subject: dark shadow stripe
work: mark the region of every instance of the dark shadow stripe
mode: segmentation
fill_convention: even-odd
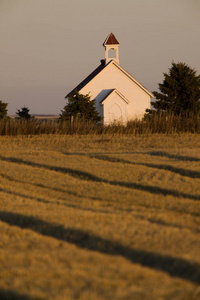
[[[170,154],[166,152],[162,151],[153,151],[145,153],[153,156],[155,156],[166,157],[172,159],[174,159],[182,161],[200,162],[200,158],[187,156],[183,156],[174,154]]]
[[[180,175],[184,177],[196,178],[200,178],[200,172],[192,170],[182,169],[184,168],[179,168],[168,165],[159,164],[141,163],[137,163],[122,159],[108,156],[104,155],[87,155],[92,158],[93,158],[110,162],[118,163],[122,163],[127,164],[138,166],[143,166],[153,168],[160,170],[166,170]]]
[[[35,197],[26,195],[12,191],[6,189],[0,188],[0,192],[2,192],[13,195],[17,196],[30,200],[32,200],[48,204],[61,206],[65,206],[67,207],[85,211],[89,211],[95,213],[104,214],[115,215],[119,213],[115,211],[109,211],[106,209],[96,209],[88,207],[84,207],[79,204],[66,203],[64,202],[68,200],[65,198],[60,198],[60,197],[54,201],[50,201],[45,199]],[[188,227],[184,227],[179,225],[167,223],[163,221],[156,221],[152,219],[147,219],[144,220],[146,220],[151,223],[170,227],[174,228],[185,229],[198,233],[200,232],[200,230]],[[2,177],[7,179],[8,180],[19,183],[33,185],[31,186],[41,187],[45,189],[50,189],[54,191],[60,191],[64,192],[68,194],[68,192],[66,191],[55,188],[48,187],[41,184],[35,184],[28,182],[17,180],[9,176],[2,174],[0,174]],[[82,199],[86,197],[88,199],[101,201],[101,199],[92,197],[84,196],[84,197],[79,195],[78,197],[82,198]],[[198,212],[193,213],[189,212],[189,213],[184,211],[184,214],[194,215],[195,216],[199,216]],[[137,202],[136,206],[143,207],[147,207],[146,205],[138,204]],[[129,210],[123,210],[127,213],[128,212],[132,212],[132,210],[128,209]],[[145,218],[140,218],[140,217],[136,215],[134,217],[139,219],[143,219]],[[174,211],[174,209],[168,209],[166,208],[167,211]],[[69,192],[69,194],[72,194],[76,196],[76,193]],[[114,202],[113,200],[109,200],[109,202]],[[106,201],[105,198],[104,201]],[[181,213],[183,213],[182,210]]]
[[[41,298],[30,296],[23,294],[17,292],[13,290],[9,290],[0,288],[0,299],[3,300],[44,300],[44,298]]]
[[[83,196],[75,192],[70,191],[59,188],[46,186],[43,184],[38,184],[24,181],[17,179],[14,178],[5,174],[1,173],[0,172],[0,176],[4,178],[9,181],[23,184],[27,184],[32,186],[37,187],[48,190],[52,190],[53,191],[58,192],[69,195],[70,196],[74,196],[81,199],[83,198]],[[101,200],[100,198],[96,197],[91,197],[87,196],[87,199],[94,200]],[[58,198],[61,200],[67,200],[64,198]]]
[[[24,229],[30,229],[43,235],[55,238],[62,241],[74,244],[79,247],[85,249],[111,255],[119,255],[129,260],[133,263],[138,263],[146,267],[165,272],[173,276],[188,280],[196,284],[200,284],[200,265],[180,258],[176,258],[148,251],[133,249],[122,245],[117,242],[108,240],[82,230],[71,228],[65,228],[61,225],[54,224],[43,221],[32,216],[27,216],[10,212],[0,211],[0,220],[12,226],[17,226]]]
[[[64,155],[74,155],[85,156],[96,159],[110,162],[115,163],[120,163],[132,165],[137,166],[143,166],[153,168],[160,170],[166,170],[171,172],[176,173],[184,177],[196,178],[200,178],[200,172],[198,171],[190,170],[182,168],[174,167],[169,165],[159,164],[142,163],[134,162],[120,158],[99,154],[81,154],[79,153],[75,154],[71,154],[67,153]]]
[[[165,196],[169,195],[174,197],[181,198],[179,197],[186,198],[197,201],[198,200],[200,200],[200,195],[192,195],[184,193],[174,190],[167,189],[156,187],[158,186],[147,186],[135,183],[119,182],[114,181],[110,181],[109,184],[119,186],[142,191],[148,192],[154,194],[161,194]]]
[[[146,220],[152,224],[155,224],[161,226],[169,227],[173,229],[177,228],[179,229],[188,230],[196,234],[199,234],[200,232],[200,228],[198,228],[197,224],[196,227],[188,227],[186,223],[185,226],[179,225],[181,224],[172,223],[164,222],[166,221],[159,219],[161,220],[156,220],[152,218],[147,218],[143,220]],[[140,218],[136,216],[135,218]]]
[[[0,156],[0,158],[3,162],[4,161],[21,164],[34,167],[43,168],[49,170],[58,172],[66,174],[67,173],[72,176],[76,178],[81,179],[93,181],[104,181],[102,180],[96,176],[86,172],[81,171],[68,168],[64,167],[53,166],[42,164],[37,163],[29,161],[25,161],[25,160],[19,158],[9,157],[4,157]]]
[[[63,202],[60,202],[62,201],[66,201],[66,199],[59,198],[59,200],[51,201],[44,199],[27,195],[25,195],[21,193],[16,192],[1,188],[0,187],[0,192],[2,192],[11,195],[17,196],[25,199],[32,200],[43,203],[48,204],[69,207],[67,208],[72,208],[84,211],[89,211],[94,213],[105,214],[117,214],[113,212],[109,212],[105,210],[97,210],[90,208],[82,207],[79,205],[71,204]],[[61,201],[59,201],[60,199]]]
[[[20,164],[41,168],[66,174],[68,174],[80,180],[92,181],[93,182],[105,183],[116,186],[129,188],[130,189],[134,189],[142,191],[149,192],[153,194],[161,194],[165,196],[169,195],[180,198],[178,197],[187,198],[193,200],[200,200],[200,195],[192,195],[184,193],[174,190],[166,189],[155,186],[146,186],[141,184],[135,183],[112,181],[98,177],[94,175],[84,171],[76,170],[64,167],[51,166],[23,160],[18,158],[6,157],[4,157],[0,156],[1,160]]]
[[[32,200],[33,200],[43,203],[47,204],[52,203],[50,204],[54,203],[47,200],[44,199],[31,196],[25,195],[21,193],[16,192],[1,188],[0,187],[0,192],[1,192],[12,195],[27,199]]]
[[[200,172],[192,170],[185,169],[181,168],[174,167],[169,165],[151,164],[147,163],[145,164],[141,164],[148,167],[153,168],[160,170],[166,170],[171,172],[174,173],[178,174],[184,177],[196,178],[200,178]]]

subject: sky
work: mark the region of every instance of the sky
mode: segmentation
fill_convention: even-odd
[[[172,62],[184,62],[197,71],[198,76],[200,72],[200,0],[55,0],[0,0],[0,100],[8,104],[8,114],[13,115],[19,109],[25,106],[29,108],[31,114],[52,114],[59,115],[66,103],[65,95],[69,92],[97,67],[104,56],[104,49],[102,45],[109,33],[113,32],[120,43],[120,52],[119,61],[121,66],[146,87],[150,92],[158,90],[158,84],[163,82],[163,73],[168,73]]]

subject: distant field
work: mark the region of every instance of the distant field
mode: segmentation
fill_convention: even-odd
[[[33,117],[37,119],[46,119],[44,120],[49,119],[58,119],[59,117],[59,115],[53,115],[49,114],[51,115],[30,115]],[[8,117],[12,118],[12,119],[17,117],[17,115],[11,115]]]
[[[135,136],[117,135],[76,135],[68,136],[56,135],[0,137],[0,299],[49,299],[56,300],[71,299],[94,300],[99,299],[120,300],[164,300],[193,300],[200,299],[200,135],[194,134],[168,135],[141,135]]]

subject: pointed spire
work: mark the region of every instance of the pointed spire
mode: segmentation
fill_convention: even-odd
[[[103,45],[105,48],[105,61],[106,65],[109,61],[113,60],[117,62],[119,65],[119,48],[120,44],[113,33],[111,32],[107,37],[103,44]],[[115,55],[111,57],[109,57],[109,52],[110,50],[114,50],[115,51]]]
[[[113,33],[111,32],[106,39],[103,44],[103,46],[114,45],[120,45],[120,44]]]

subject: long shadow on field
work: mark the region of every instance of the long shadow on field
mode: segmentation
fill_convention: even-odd
[[[40,198],[31,196],[31,197],[26,195],[5,189],[0,188],[0,192],[1,191],[5,193],[11,194],[27,199],[31,199],[36,201],[45,203],[49,204],[66,206],[67,207],[85,211],[88,211],[96,213],[109,214],[115,214],[117,213],[108,211],[108,209],[96,209],[89,207],[83,207],[80,203],[78,204],[72,204],[70,199],[62,198],[59,197],[59,200],[53,201],[49,201],[45,199]],[[83,199],[83,195],[80,195],[70,191],[69,192],[65,190],[58,188],[54,188],[40,184],[36,184],[24,181],[18,180],[7,175],[0,173],[0,176],[14,182],[18,182],[24,184],[29,184],[36,187],[44,188],[44,189],[56,191],[76,196],[79,198]],[[184,211],[184,214],[194,215],[195,216],[199,216],[199,212],[190,212]],[[101,201],[102,199],[98,197],[92,197],[86,196],[87,198],[88,199]],[[147,206],[142,203],[137,203],[137,206],[143,207]],[[174,210],[166,207],[165,210],[169,211]],[[113,200],[109,199],[108,202],[116,202]],[[152,222],[155,223],[155,220],[151,221],[152,220],[147,220],[152,223]],[[133,210],[128,209],[128,212],[131,212]],[[179,212],[183,212],[181,209]],[[104,201],[106,201],[105,198]],[[168,226],[168,224],[165,225]]]
[[[9,290],[0,289],[0,299],[5,300],[42,300],[42,298],[39,298],[26,295],[22,294],[19,293],[15,291]]]
[[[153,151],[145,153],[148,154],[152,156],[166,157],[172,159],[174,159],[182,161],[200,162],[200,158],[187,156],[183,156],[174,154],[170,154],[164,151]]]
[[[200,195],[192,195],[176,191],[176,190],[165,189],[155,186],[149,186],[131,182],[111,181],[96,176],[87,172],[69,168],[63,167],[53,166],[42,164],[37,163],[29,161],[26,161],[22,159],[9,157],[4,157],[0,156],[0,160],[16,163],[30,166],[35,167],[43,168],[49,170],[58,172],[66,174],[68,174],[80,180],[84,180],[96,182],[106,183],[114,186],[118,186],[125,187],[130,189],[134,189],[142,191],[149,192],[153,194],[162,194],[166,196],[169,195],[176,197],[180,197],[187,198],[194,200],[200,200]]]
[[[79,204],[78,205],[66,203],[64,202],[64,203],[58,200],[54,201],[49,201],[45,199],[40,198],[26,195],[12,191],[6,189],[0,188],[0,192],[3,192],[11,195],[18,196],[25,199],[32,200],[43,203],[47,204],[51,204],[61,206],[65,206],[69,208],[72,208],[83,211],[87,211],[100,214],[107,214],[111,215],[116,214],[115,212],[111,212],[106,209],[96,209],[88,207],[84,207]],[[183,226],[173,225],[169,223],[169,224],[163,221],[156,221],[153,219],[148,219],[147,217],[148,222],[165,226],[181,228],[186,228],[189,230],[199,233],[199,230]],[[137,215],[136,214],[135,218],[144,220],[144,218]],[[67,199],[62,199],[60,200],[65,201]],[[129,212],[132,210],[128,210]],[[47,187],[46,187],[47,189],[49,188]],[[190,215],[192,214],[190,213],[189,213]],[[184,214],[186,213],[185,211]]]
[[[121,163],[138,166],[143,166],[157,169],[162,170],[166,170],[171,172],[176,173],[180,175],[185,177],[196,178],[200,178],[200,172],[192,170],[186,170],[188,169],[174,167],[169,165],[159,164],[146,163],[134,162],[120,158],[112,157],[112,156],[92,154],[81,154],[79,153],[75,155],[80,155],[86,156],[100,160],[106,161],[114,163]],[[65,155],[74,155],[74,154],[65,153]]]
[[[138,263],[146,267],[166,272],[172,276],[173,276],[188,280],[197,284],[200,284],[200,265],[180,258],[175,258],[168,256],[142,250],[133,249],[124,246],[116,242],[108,240],[103,238],[81,230],[72,228],[65,228],[61,225],[53,224],[43,221],[34,217],[9,212],[1,211],[0,214],[0,220],[14,226],[18,226],[22,228],[27,228],[46,236],[52,237],[63,241],[77,245],[78,247],[93,251],[97,251],[106,254],[115,255],[119,255],[129,260],[133,263]]]
[[[16,192],[1,188],[0,187],[0,192],[3,192],[11,195],[18,196],[22,198],[28,199],[35,200],[39,202],[46,203],[46,204],[48,203],[52,203],[49,201],[44,199],[31,196],[26,195]]]
[[[145,163],[139,163],[133,162],[119,158],[112,157],[104,155],[88,155],[89,157],[94,158],[101,160],[117,163],[132,164],[130,165],[144,166],[161,170],[166,170],[175,173],[179,174],[182,176],[193,178],[200,178],[200,172],[196,171],[179,168],[168,165],[159,164]]]
[[[23,193],[20,193],[5,189],[1,188],[0,187],[0,192],[3,192],[12,195],[16,196],[30,200],[32,200],[43,203],[47,204],[60,205],[65,206],[71,208],[87,211],[93,212],[95,213],[110,214],[114,214],[104,210],[96,210],[92,208],[81,207],[80,205],[70,204],[64,202],[64,203],[59,201],[59,200],[54,201],[49,201],[45,199],[22,194]],[[67,200],[65,199],[60,199],[60,200],[65,201]],[[48,187],[44,187],[47,189],[48,189]],[[94,200],[94,198],[90,198],[93,200]],[[16,181],[19,182],[21,181]],[[26,183],[25,181],[24,183]],[[34,185],[33,183],[32,185]]]
[[[70,191],[59,188],[54,187],[46,186],[43,184],[39,184],[26,181],[23,181],[12,177],[2,173],[0,173],[0,176],[12,182],[22,183],[23,184],[27,184],[35,187],[39,187],[40,188],[54,191],[59,192],[70,195],[71,196],[75,196],[82,199],[83,197],[83,196],[75,192]],[[91,197],[87,196],[87,199],[96,200],[102,200],[99,198],[95,197]],[[61,200],[67,200],[62,198],[61,198]]]

